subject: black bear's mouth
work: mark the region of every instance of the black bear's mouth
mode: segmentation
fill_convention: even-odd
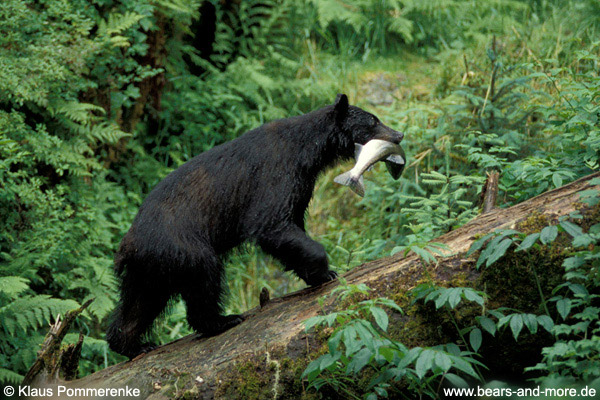
[[[372,138],[375,139],[383,140],[396,144],[400,144],[404,136],[402,132],[395,131],[391,129],[387,130],[389,131],[379,133]]]
[[[394,130],[382,124],[377,127],[377,130],[373,138],[374,139],[384,140],[396,144],[400,144],[404,136],[402,132]]]

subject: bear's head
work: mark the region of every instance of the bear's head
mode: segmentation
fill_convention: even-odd
[[[404,136],[402,132],[396,131],[383,124],[375,115],[365,111],[358,107],[349,105],[347,96],[344,94],[338,94],[333,106],[336,122],[343,132],[352,136],[353,142],[363,145],[373,139],[385,140],[396,144],[400,143]]]

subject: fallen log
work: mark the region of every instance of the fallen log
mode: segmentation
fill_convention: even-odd
[[[299,398],[306,393],[299,375],[323,345],[324,339],[305,333],[303,321],[319,314],[322,309],[317,300],[335,287],[337,283],[329,283],[320,287],[307,289],[269,300],[267,295],[261,306],[247,312],[243,323],[216,337],[204,338],[192,335],[163,346],[134,360],[115,365],[83,378],[66,382],[56,378],[47,387],[62,385],[65,389],[134,388],[139,390],[139,399],[196,398],[200,399],[223,398]],[[427,267],[418,256],[411,254],[405,257],[400,254],[365,264],[350,271],[343,277],[351,284],[364,283],[371,287],[375,296],[390,296],[396,300],[402,297],[401,293],[415,286],[426,277],[437,282],[476,281],[483,274],[473,268],[474,259],[465,255],[474,240],[481,235],[500,229],[526,227],[532,225],[556,224],[559,217],[581,208],[579,193],[590,188],[589,180],[599,177],[596,173],[506,209],[494,208],[461,227],[434,240],[447,245],[453,253],[451,257],[439,259],[437,265]],[[405,318],[397,321],[405,343],[410,346],[412,324]],[[427,333],[425,341],[429,338],[435,343],[435,333]],[[80,398],[94,398],[92,390]],[[509,361],[499,358],[498,365]],[[583,218],[593,218],[590,211]],[[428,324],[427,319],[421,319],[419,323]]]

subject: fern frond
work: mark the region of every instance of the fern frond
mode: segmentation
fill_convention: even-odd
[[[67,300],[52,298],[48,295],[38,295],[34,296],[20,298],[7,305],[0,307],[0,318],[3,322],[3,327],[8,334],[12,336],[19,330],[25,332],[32,329],[36,329],[52,320],[59,314],[64,315],[67,311],[78,308],[79,304],[73,300]]]
[[[128,37],[121,35],[123,33],[128,29],[132,27],[145,17],[144,16],[133,12],[126,12],[125,14],[115,13],[110,13],[107,20],[101,20],[98,25],[98,36],[107,38],[110,44],[114,47],[127,47],[130,45]]]
[[[0,383],[18,383],[22,381],[24,377],[21,375],[10,370],[2,368],[0,368]]]
[[[105,110],[101,107],[90,103],[82,103],[75,101],[70,102],[63,102],[56,104],[50,104],[48,108],[52,115],[61,114],[74,121],[84,125],[92,123],[96,118],[92,112],[97,112],[102,115],[105,114]]]
[[[4,294],[10,299],[14,299],[20,294],[29,289],[29,281],[23,277],[15,276],[7,276],[5,277],[0,277],[0,294]]]

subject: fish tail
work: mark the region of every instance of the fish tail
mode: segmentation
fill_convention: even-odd
[[[347,186],[351,186],[353,179],[353,177],[351,171],[349,171],[339,175],[334,178],[334,182],[338,183],[339,184]]]
[[[355,193],[362,197],[364,197],[365,193],[365,189],[364,182],[362,174],[358,179],[352,180],[350,185],[349,186]]]
[[[363,198],[365,193],[364,181],[362,175],[357,178],[352,176],[351,170],[347,172],[342,174],[334,178],[334,182],[343,185],[347,186],[357,194]]]

